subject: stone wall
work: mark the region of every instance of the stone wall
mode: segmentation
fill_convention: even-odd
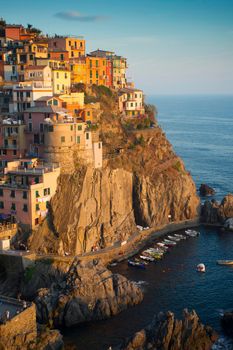
[[[33,340],[35,339],[37,335],[36,316],[36,309],[34,304],[32,304],[32,305],[8,321],[4,324],[0,324],[0,342],[5,345],[10,341],[13,341],[17,336],[27,337],[28,340]]]

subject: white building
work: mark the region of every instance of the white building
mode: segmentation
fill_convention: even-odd
[[[145,112],[144,108],[143,95],[143,91],[138,89],[128,88],[124,88],[119,91],[118,102],[119,110],[121,113],[125,113],[128,116],[132,116],[143,115]]]

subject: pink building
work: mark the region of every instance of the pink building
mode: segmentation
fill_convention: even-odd
[[[9,162],[4,171],[0,185],[0,215],[12,217],[21,224],[31,229],[35,228],[47,215],[50,199],[55,193],[57,186],[57,180],[60,173],[60,168],[58,164],[54,164],[48,165],[38,164],[36,159],[23,159],[13,162]]]

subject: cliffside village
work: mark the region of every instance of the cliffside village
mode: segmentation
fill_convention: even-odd
[[[3,20],[0,27],[0,222],[18,223],[28,229],[35,229],[47,215],[50,198],[55,194],[59,173],[67,168],[70,157],[70,152],[77,152],[79,158],[97,168],[102,168],[102,143],[98,133],[93,126],[101,112],[99,103],[85,103],[84,92],[74,91],[77,84],[104,86],[117,91],[119,113],[130,118],[134,118],[144,114],[143,92],[127,82],[126,76],[127,66],[127,59],[110,51],[98,50],[86,54],[86,43],[83,37],[63,36],[43,36],[31,27],[26,28],[21,25],[15,25],[5,24]],[[0,224],[0,249],[9,249],[10,241],[1,233],[1,229],[5,232],[4,224]]]

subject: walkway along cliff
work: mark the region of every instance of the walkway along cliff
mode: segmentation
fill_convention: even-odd
[[[70,159],[75,161],[71,167],[75,171],[66,168],[60,176],[56,193],[52,199],[48,218],[30,238],[30,249],[43,253],[67,254],[74,255],[110,246],[126,240],[137,231],[137,224],[148,227],[154,227],[168,223],[195,218],[198,214],[199,200],[196,194],[196,189],[191,176],[186,170],[182,161],[174,152],[162,129],[155,124],[151,127],[135,126],[130,125],[128,119],[122,119],[116,112],[114,101],[102,105],[103,112],[98,123],[98,129],[103,145],[103,166],[99,170],[84,164],[73,151]]]

